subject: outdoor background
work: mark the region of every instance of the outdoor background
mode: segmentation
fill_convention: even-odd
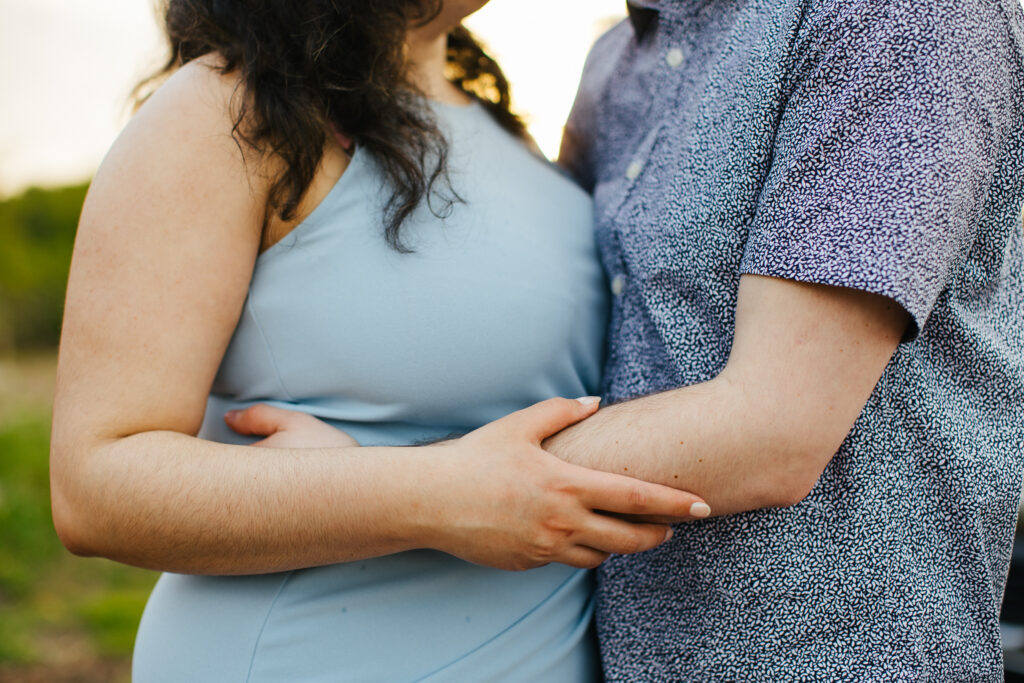
[[[50,410],[64,288],[77,219],[90,177],[130,113],[128,95],[133,85],[165,56],[150,0],[0,0],[0,683],[34,681],[53,683],[126,681],[135,628],[156,574],[104,561],[71,557],[58,543],[50,522],[47,463]],[[513,82],[515,106],[530,122],[533,133],[546,153],[554,155],[587,49],[599,33],[622,15],[624,0],[496,0],[466,23],[492,48]]]

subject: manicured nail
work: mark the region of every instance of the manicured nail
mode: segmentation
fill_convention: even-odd
[[[667,542],[673,537],[674,533],[673,528],[669,527],[666,532],[665,537],[663,542]]]
[[[692,503],[689,511],[691,516],[695,518],[701,519],[709,517],[711,513],[711,509],[710,506],[702,502]]]
[[[601,397],[591,396],[586,396],[575,399],[580,403],[584,405],[593,405],[601,401]]]

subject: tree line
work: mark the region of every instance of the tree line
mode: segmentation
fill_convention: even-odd
[[[0,200],[0,354],[23,350],[54,348],[58,344],[67,278],[75,234],[88,183],[50,189],[32,188],[16,196]]]

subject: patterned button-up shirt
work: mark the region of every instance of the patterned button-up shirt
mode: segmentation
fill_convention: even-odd
[[[631,17],[599,41],[588,62],[563,148],[563,162],[595,196],[601,252],[615,296],[604,392],[615,401],[709,380],[723,368],[731,347],[739,277],[746,273],[861,289],[891,297],[909,312],[914,322],[845,442],[808,498],[793,508],[765,510],[679,527],[673,541],[650,553],[612,558],[599,573],[598,625],[606,674],[610,681],[1002,680],[998,619],[1024,468],[1024,251],[1020,213],[1024,199],[1024,21],[1016,0],[647,0],[631,8]]]

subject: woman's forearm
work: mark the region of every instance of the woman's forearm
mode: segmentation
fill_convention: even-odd
[[[57,470],[53,487],[55,524],[66,545],[76,553],[101,556],[142,567],[185,573],[218,574],[264,573],[379,556],[422,546],[424,539],[416,537],[427,511],[424,498],[433,483],[427,455],[400,448],[274,449],[219,444],[172,432],[147,432],[99,445],[69,470]]]
[[[694,496],[568,465],[540,449],[540,439],[590,415],[597,406],[565,399],[549,401],[432,450],[390,449],[289,450],[220,445],[193,438],[202,424],[210,391],[244,308],[262,238],[276,163],[236,143],[238,77],[197,61],[178,70],[146,103],[122,133],[93,180],[78,229],[68,285],[55,394],[51,462],[54,520],[63,541],[74,551],[158,569],[209,574],[267,572],[377,556],[413,548],[432,548],[489,566],[519,570],[550,562],[593,567],[611,552],[637,552],[664,542],[665,527],[628,523],[594,512],[657,508],[682,514],[694,503]]]
[[[426,447],[290,449],[223,445],[168,431],[153,431],[83,447],[58,428],[52,450],[52,487],[55,524],[63,541],[72,551],[165,571],[205,574],[246,574],[272,572],[369,558],[417,548],[433,548],[479,564],[505,569],[528,569],[554,561],[579,567],[595,567],[611,553],[641,552],[664,542],[668,528],[656,524],[632,523],[603,514],[685,517],[699,498],[671,488],[571,465],[552,456],[539,447],[542,439],[594,413],[596,404],[554,398],[505,417],[452,442]]]

